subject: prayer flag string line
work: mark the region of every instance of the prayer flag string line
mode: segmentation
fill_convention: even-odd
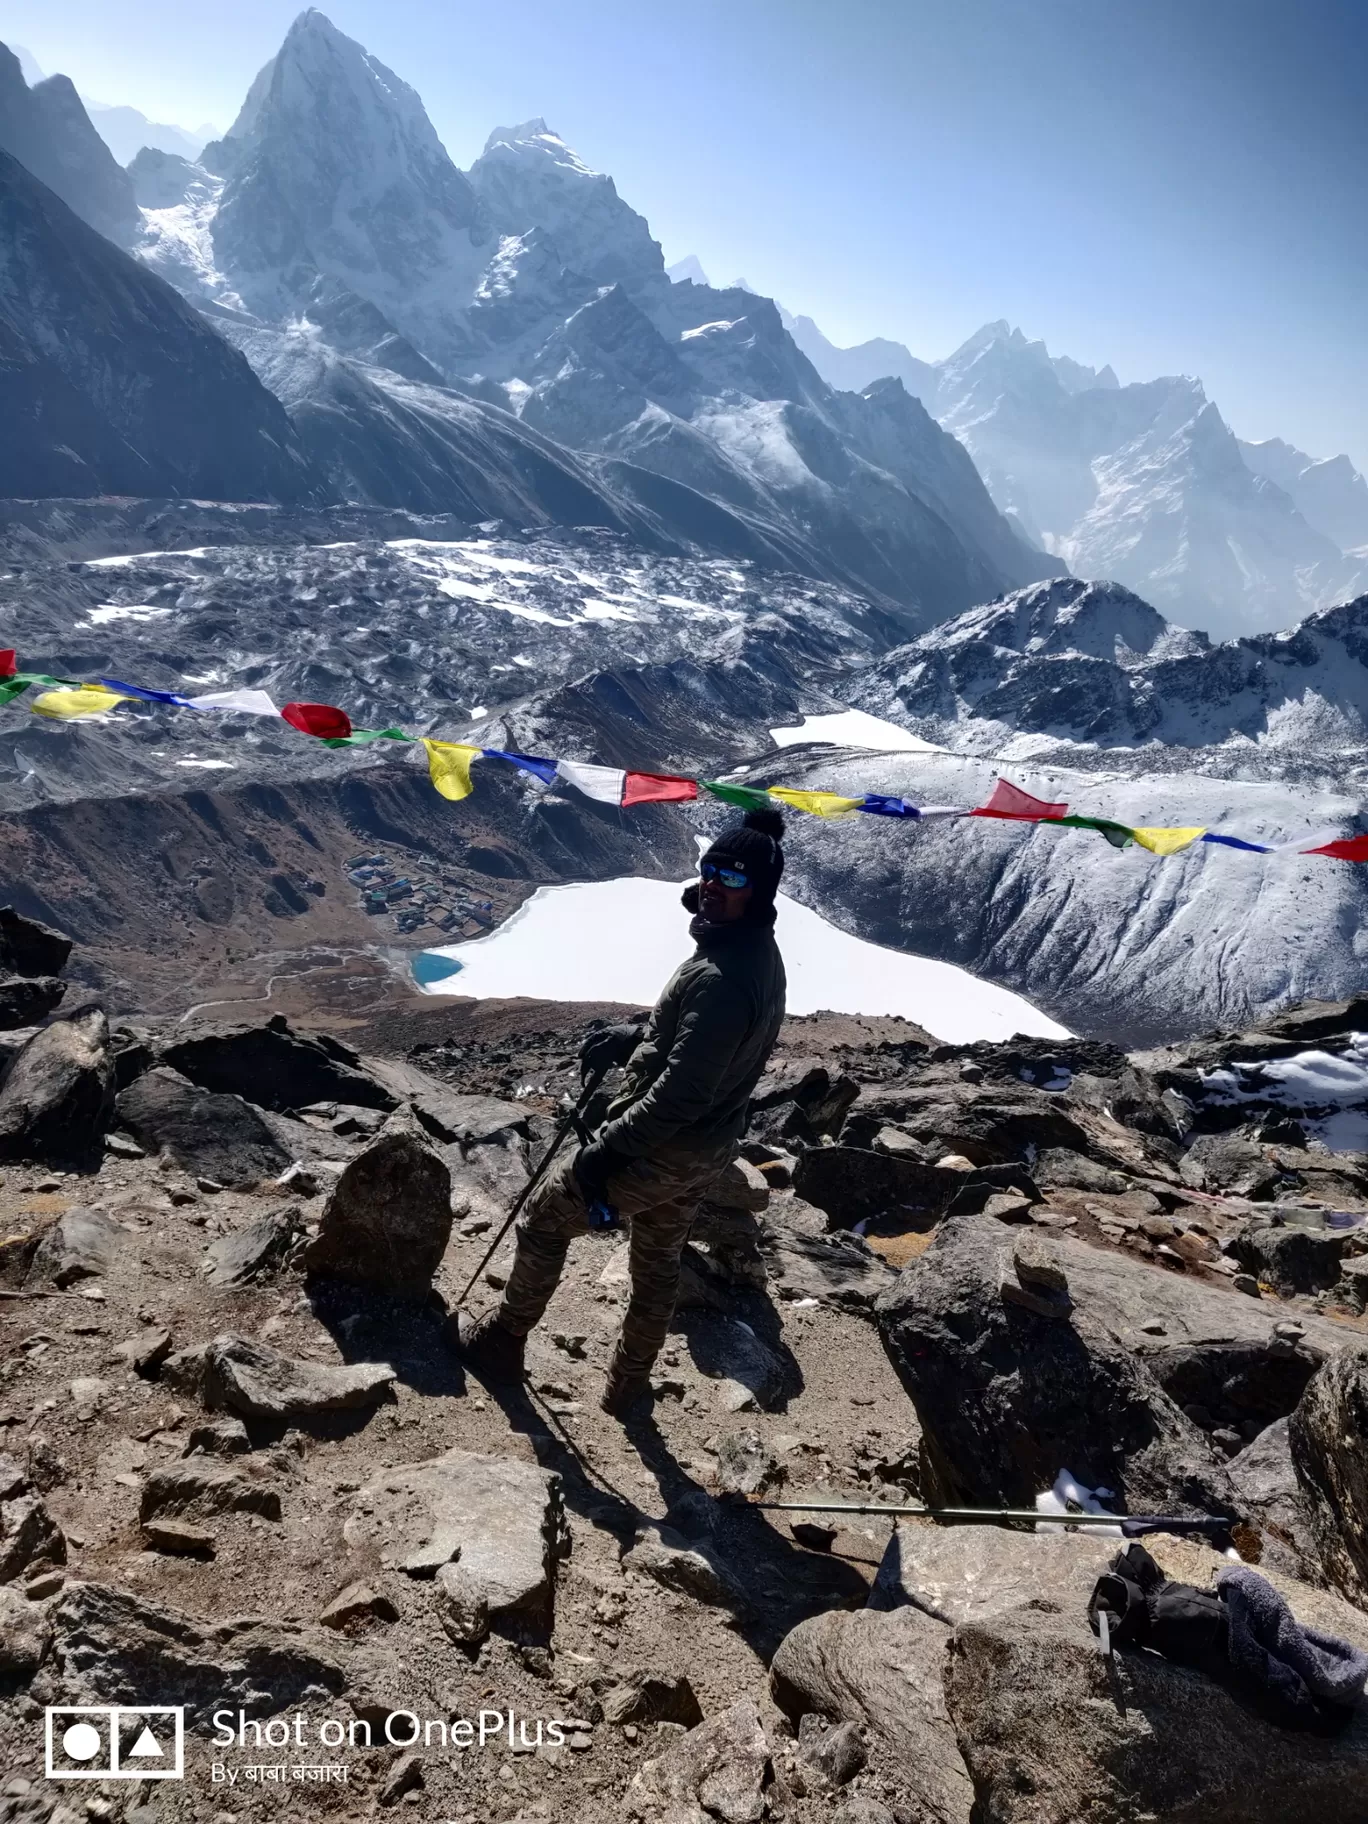
[[[1203,826],[1129,826],[1114,820],[1071,813],[1069,805],[1040,799],[1002,777],[981,806],[918,806],[897,795],[869,792],[856,796],[776,785],[768,787],[635,770],[412,735],[397,727],[358,729],[343,710],[327,704],[291,702],[279,708],[266,691],[250,687],[186,695],[105,678],[85,682],[20,670],[14,649],[0,649],[0,707],[32,690],[31,710],[51,722],[68,723],[95,716],[106,717],[124,703],[134,702],[202,713],[246,714],[279,719],[307,737],[335,749],[389,741],[423,748],[433,789],[452,802],[469,797],[476,788],[471,768],[477,760],[509,763],[549,787],[568,785],[593,801],[626,809],[640,804],[693,803],[703,795],[747,811],[776,804],[830,821],[861,813],[922,823],[975,818],[1094,831],[1119,850],[1135,846],[1157,857],[1173,857],[1207,843],[1257,855],[1294,854],[1368,864],[1368,835],[1304,838],[1288,843],[1262,843]]]

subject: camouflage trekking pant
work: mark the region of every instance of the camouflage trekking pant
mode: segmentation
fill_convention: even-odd
[[[733,1156],[733,1147],[718,1152],[668,1151],[629,1162],[607,1181],[607,1199],[628,1226],[630,1294],[619,1343],[619,1361],[631,1373],[647,1373],[667,1335],[679,1288],[681,1254],[702,1197]],[[516,1335],[525,1335],[540,1321],[561,1277],[570,1240],[589,1231],[588,1208],[573,1175],[573,1157],[551,1171],[529,1199],[517,1222],[516,1256],[498,1312],[500,1322]]]

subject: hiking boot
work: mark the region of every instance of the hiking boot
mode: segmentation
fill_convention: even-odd
[[[604,1412],[622,1421],[645,1416],[654,1401],[648,1372],[626,1367],[615,1352],[608,1374],[600,1405]]]
[[[525,1338],[516,1335],[501,1322],[497,1310],[475,1319],[462,1310],[457,1315],[457,1346],[464,1363],[482,1377],[491,1380],[520,1380],[525,1374]]]

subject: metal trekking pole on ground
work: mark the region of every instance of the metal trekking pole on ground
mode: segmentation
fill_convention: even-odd
[[[515,1221],[531,1193],[539,1183],[571,1130],[582,1131],[584,1112],[600,1086],[607,1071],[599,1071],[585,1085],[578,1103],[564,1117],[539,1165],[515,1200],[507,1217],[456,1302],[457,1308],[462,1306]]]
[[[855,1516],[921,1517],[943,1525],[1000,1525],[1042,1524],[1084,1530],[1117,1527],[1126,1538],[1138,1538],[1154,1532],[1195,1533],[1218,1538],[1238,1530],[1248,1538],[1253,1529],[1231,1516],[1188,1517],[1153,1515],[1113,1515],[1094,1513],[1047,1513],[1032,1509],[1003,1508],[991,1509],[937,1507],[909,1504],[774,1501],[747,1503],[763,1511],[811,1512]]]

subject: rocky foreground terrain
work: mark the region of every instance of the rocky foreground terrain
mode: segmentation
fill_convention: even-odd
[[[1328,1737],[1283,1731],[1219,1684],[1151,1653],[1100,1657],[1084,1609],[1116,1537],[761,1510],[757,1498],[1030,1506],[1065,1475],[1118,1511],[1226,1515],[1300,1618],[1367,1646],[1368,1154],[1343,1150],[1366,1125],[1368,1002],[1306,1006],[1255,1029],[1137,1056],[1082,1041],[941,1046],[909,1022],[820,1015],[790,1021],[757,1098],[742,1156],[700,1215],[650,1419],[622,1428],[596,1403],[626,1284],[621,1236],[584,1238],[513,1392],[468,1378],[450,1343],[452,1310],[578,1084],[575,1052],[588,1024],[628,1009],[451,1001],[384,1010],[340,1040],[285,1021],[116,1023],[71,978],[67,939],[0,912],[5,1069],[0,1098],[0,1816],[9,1824],[369,1815],[396,1805],[435,1819],[839,1820],[847,1824],[1174,1820],[1361,1819],[1368,1710]],[[46,1705],[185,1705],[185,1777],[60,1784],[43,1775]],[[1223,1560],[1208,1546],[1161,1535],[1149,1545],[1169,1575],[1205,1585]],[[471,1295],[481,1309],[503,1283],[505,1244]],[[297,1779],[296,1767],[346,1766],[346,1782]]]

